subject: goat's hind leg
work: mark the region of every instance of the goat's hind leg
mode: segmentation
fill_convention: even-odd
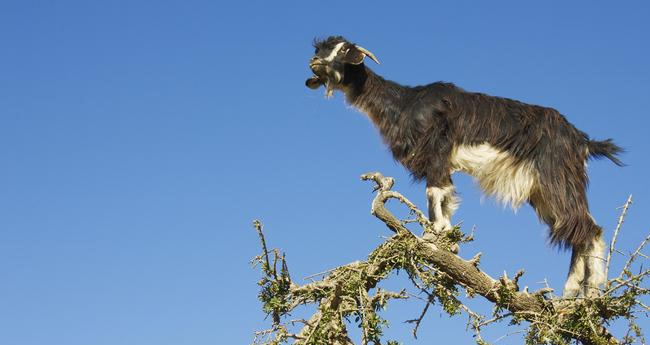
[[[607,278],[605,275],[605,257],[604,259],[605,243],[601,232],[601,233],[595,236],[587,251],[585,259],[586,265],[586,280],[584,286],[584,297],[596,297],[600,295],[600,286],[605,283]]]
[[[606,280],[604,252],[605,248],[605,244],[602,233],[602,230],[589,215],[587,223],[594,233],[592,238],[584,243],[573,247],[570,270],[564,288],[563,297],[575,297],[581,294],[586,298],[600,296],[600,287]]]
[[[582,286],[585,276],[585,253],[584,246],[573,246],[570,265],[568,276],[563,289],[563,298],[569,298],[578,297],[582,291]]]

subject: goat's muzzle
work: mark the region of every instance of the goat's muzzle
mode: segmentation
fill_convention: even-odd
[[[306,86],[311,89],[316,89],[322,85],[324,84],[320,79],[318,76],[314,75],[306,80],[305,83]]]
[[[315,74],[304,82],[306,86],[312,89],[316,89],[322,85],[326,85],[326,81],[321,79],[318,75],[326,75],[326,67],[324,63],[314,56],[310,61],[309,67],[312,71]]]
[[[323,75],[327,73],[327,64],[317,59],[312,59],[309,65],[309,68],[317,75]]]
[[[305,85],[312,89],[316,89],[323,85],[326,89],[326,95],[328,98],[332,96],[335,86],[341,82],[342,78],[341,74],[333,69],[329,64],[318,58],[311,58],[309,66],[314,74],[313,76],[306,80]]]

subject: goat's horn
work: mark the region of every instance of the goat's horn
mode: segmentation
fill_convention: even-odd
[[[368,50],[360,46],[356,45],[355,45],[357,49],[374,61],[375,63],[380,64],[380,63],[373,53],[372,53]]]

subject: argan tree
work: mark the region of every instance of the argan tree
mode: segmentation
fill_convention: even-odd
[[[578,342],[586,345],[646,343],[636,318],[647,318],[650,310],[644,302],[650,292],[643,282],[650,272],[642,263],[649,258],[641,252],[650,239],[650,234],[632,251],[626,254],[616,249],[616,240],[632,200],[630,196],[624,205],[606,257],[606,266],[608,270],[614,253],[625,255],[625,262],[621,271],[607,280],[599,296],[591,297],[559,298],[549,286],[532,292],[520,287],[518,281],[524,271],[495,278],[481,269],[481,253],[465,259],[454,253],[457,246],[472,240],[472,234],[467,235],[457,226],[450,232],[442,232],[425,240],[406,226],[415,224],[423,233],[432,234],[433,226],[424,213],[400,193],[392,190],[394,179],[378,173],[370,173],[362,176],[363,180],[374,182],[377,193],[372,203],[372,214],[383,222],[394,234],[378,246],[363,260],[339,266],[312,278],[312,282],[301,285],[292,279],[288,267],[285,253],[268,249],[261,222],[255,221],[254,226],[259,235],[262,253],[253,260],[261,269],[262,274],[259,297],[263,311],[271,317],[271,328],[255,333],[254,344],[325,344],[354,345],[347,327],[355,323],[361,330],[360,344],[399,344],[394,340],[384,340],[383,329],[388,321],[381,317],[381,311],[391,300],[411,298],[416,295],[407,292],[414,290],[425,296],[425,305],[413,320],[406,320],[414,325],[412,335],[416,337],[423,317],[432,306],[438,307],[451,316],[466,315],[477,344],[488,344],[480,334],[484,328],[498,321],[508,320],[511,325],[525,325],[525,344],[567,344]],[[402,291],[387,291],[381,287],[382,282],[396,271],[406,272],[411,286],[405,286]],[[482,315],[471,310],[464,302],[465,298],[482,297],[494,306],[492,315]],[[316,312],[307,319],[295,320],[290,317],[292,312],[298,305],[315,304]],[[398,219],[385,205],[391,199],[397,200],[409,210],[409,219]],[[627,331],[622,334],[613,334],[607,326],[616,319],[627,322]]]

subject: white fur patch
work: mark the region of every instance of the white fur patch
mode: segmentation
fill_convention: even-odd
[[[569,273],[563,289],[563,297],[577,297],[583,290],[582,284],[584,280],[585,276],[585,262],[584,255],[580,254],[574,258],[573,257],[576,253],[572,254],[572,260]]]
[[[323,59],[326,61],[331,62],[337,55],[339,51],[343,46],[345,43],[346,42],[341,42],[337,44],[328,56]]]
[[[428,198],[430,216],[433,216],[434,226],[434,230],[439,231],[451,229],[451,214],[454,210],[450,209],[457,205],[449,205],[445,206],[446,210],[442,208],[444,199],[453,195],[454,189],[453,185],[442,187],[443,188],[433,187],[427,187],[426,190],[427,200]]]
[[[451,155],[452,172],[457,171],[462,171],[474,177],[484,192],[489,195],[495,196],[499,201],[516,209],[529,199],[532,189],[536,186],[538,179],[538,174],[531,162],[517,162],[509,153],[501,151],[485,143],[478,145],[462,145],[454,148]]]
[[[454,191],[454,189],[453,185],[449,185],[441,188],[437,187],[427,187],[426,189],[426,193],[429,198],[440,201],[446,196]]]
[[[587,250],[574,247],[574,251],[579,251],[572,254],[572,260],[570,270],[564,288],[563,297],[575,297],[581,294],[586,297],[598,296],[600,293],[600,286],[605,283],[606,279],[604,254],[605,248],[605,243],[602,235],[593,239],[592,243],[590,243]]]
[[[590,252],[587,254],[589,259],[587,259],[589,275],[587,282],[587,289],[586,294],[597,293],[600,285],[605,283],[607,279],[605,269],[605,243],[602,235],[593,239]]]

